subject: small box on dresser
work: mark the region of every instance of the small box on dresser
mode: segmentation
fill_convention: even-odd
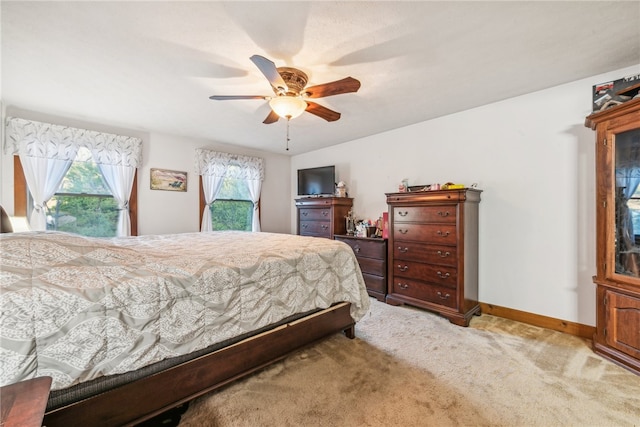
[[[333,239],[347,243],[353,250],[362,272],[368,294],[383,302],[385,301],[387,285],[387,240],[379,238],[372,238],[358,237],[346,235],[335,235]]]
[[[471,317],[480,312],[478,297],[478,226],[480,190],[466,189],[386,193],[389,210],[388,285],[386,302],[393,305],[408,304],[434,311],[458,325],[468,326]]]

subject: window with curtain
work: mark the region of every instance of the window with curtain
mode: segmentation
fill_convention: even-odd
[[[75,204],[78,204],[79,196],[84,190],[75,187],[76,181],[81,181],[78,174],[86,173],[88,182],[99,182],[98,175],[102,178],[103,187],[108,189],[109,194],[91,193],[95,201],[100,198],[112,197],[117,206],[117,218],[115,236],[129,236],[132,230],[129,205],[131,201],[137,168],[141,163],[142,140],[136,138],[10,117],[7,121],[7,132],[5,140],[5,151],[19,157],[19,164],[32,201],[32,211],[28,214],[30,227],[36,231],[49,229],[49,223],[58,229],[63,225],[78,223],[80,213],[69,213],[65,216],[59,214],[61,199],[52,204],[52,197],[64,198],[76,197]],[[80,159],[93,161],[93,179],[89,177],[90,173]],[[58,210],[57,218],[50,213],[56,209]]]
[[[259,158],[219,152],[202,148],[198,148],[195,153],[196,171],[201,177],[201,198],[205,204],[201,207],[202,217],[201,232],[225,229],[244,229],[256,232],[261,231],[260,224],[259,205],[261,189],[261,184],[264,178],[263,159]],[[241,224],[250,223],[250,227]]]
[[[91,151],[84,147],[81,147],[56,193],[46,204],[47,224],[47,229],[61,231],[70,232],[87,236],[102,237],[114,237],[117,233],[118,217],[119,211],[117,202],[105,182],[101,172],[91,155]]]

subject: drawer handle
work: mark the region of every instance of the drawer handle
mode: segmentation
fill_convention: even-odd
[[[302,224],[302,228],[306,228],[305,229],[309,226],[306,224]]]
[[[404,247],[404,248],[400,246],[399,245],[398,250],[399,252],[404,253],[408,252],[409,248],[408,247]]]
[[[439,298],[443,300],[447,300],[450,296],[450,295],[451,294],[447,293],[443,296],[441,292],[439,291],[438,290],[437,294]]]
[[[447,237],[450,233],[449,231],[443,232],[440,230],[439,230],[435,233],[439,236],[443,237]]]
[[[360,252],[360,248],[359,245],[355,245],[353,248],[353,249],[355,253],[359,253]]]
[[[325,216],[325,217],[329,215],[329,212],[327,211],[322,211],[322,215]]]
[[[301,212],[303,216],[307,216],[309,212],[308,211],[305,211]]]
[[[403,266],[399,264],[398,266],[397,266],[399,270],[403,272],[407,271],[409,267],[406,265]]]
[[[444,274],[440,271],[437,271],[438,278],[439,277],[443,279],[449,278],[450,277],[450,273],[448,273],[448,272]]]
[[[399,211],[398,214],[399,216],[406,217],[408,215],[408,211]]]
[[[448,211],[442,212],[444,211],[439,211],[438,214],[439,215],[442,217],[446,217],[449,216],[450,212]]]
[[[441,252],[443,251],[438,250],[437,253],[440,257],[445,258],[449,256],[451,252],[447,251],[443,253]]]
[[[406,229],[399,229],[398,231],[402,234],[405,234],[410,230]]]
[[[400,287],[400,288],[405,290],[408,289],[409,285],[401,282],[398,283],[398,287]]]
[[[323,225],[320,227],[324,230],[328,229],[328,225]]]

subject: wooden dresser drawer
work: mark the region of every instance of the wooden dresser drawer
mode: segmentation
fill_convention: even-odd
[[[457,241],[456,230],[456,225],[434,224],[394,223],[393,231],[395,241],[413,241],[436,244],[448,244],[455,245]]]
[[[364,239],[342,238],[338,235],[333,238],[344,242],[351,246],[356,256],[380,259],[386,259],[386,246],[382,240],[368,240]]]
[[[394,259],[393,268],[394,277],[412,278],[444,286],[455,288],[457,284],[457,272],[456,268],[423,263],[400,260]]]
[[[443,205],[441,206],[413,207],[394,207],[394,211],[393,213],[395,222],[415,222],[456,223],[456,205]]]
[[[377,259],[361,257],[357,257],[358,262],[363,273],[367,273],[381,276],[385,275],[386,263],[384,259]]]
[[[398,259],[444,265],[457,266],[457,251],[456,246],[443,246],[423,244],[412,242],[400,241],[396,241],[394,245],[393,254],[394,259]]]
[[[310,236],[326,237],[330,238],[331,232],[331,227],[329,221],[300,221],[299,228],[300,226],[299,235]]]
[[[457,309],[457,297],[456,290],[446,287],[428,284],[416,281],[396,277],[393,282],[393,292],[402,295],[417,299],[431,302],[437,304]]]
[[[328,208],[299,208],[299,215],[300,221],[310,221],[325,220],[329,221],[331,218],[331,210]]]
[[[363,272],[363,276],[367,290],[371,291],[375,291],[381,293],[386,294],[386,289],[387,285],[385,276],[381,276],[369,274]]]

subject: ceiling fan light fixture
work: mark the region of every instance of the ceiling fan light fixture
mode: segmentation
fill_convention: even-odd
[[[304,112],[307,107],[307,103],[299,97],[293,96],[278,96],[271,99],[269,102],[271,108],[279,117],[290,119],[298,117]]]

